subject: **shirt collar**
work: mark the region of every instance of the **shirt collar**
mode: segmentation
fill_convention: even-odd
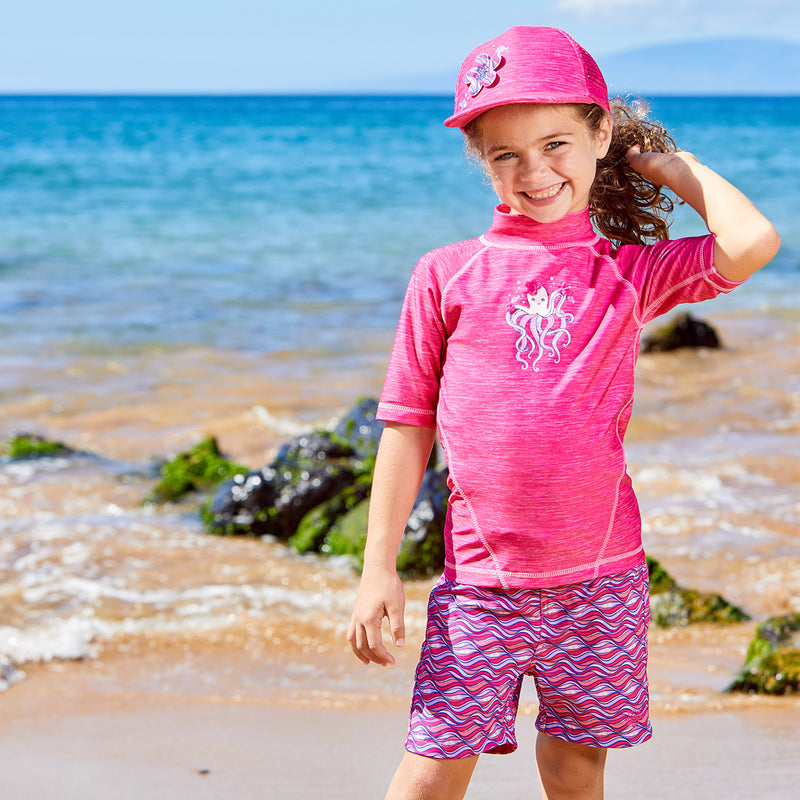
[[[579,212],[569,213],[554,223],[542,223],[520,214],[512,213],[508,205],[500,204],[495,209],[492,225],[482,239],[488,243],[503,246],[519,246],[567,244],[571,245],[591,243],[599,239],[591,224],[589,207]]]

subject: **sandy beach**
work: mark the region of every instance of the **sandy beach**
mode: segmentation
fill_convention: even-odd
[[[26,680],[2,697],[0,780],[5,796],[26,800],[139,800],[143,797],[180,799],[231,798],[381,798],[402,751],[407,712],[397,704],[364,703],[358,708],[332,697],[290,702],[262,702],[225,696],[172,695],[132,688],[112,666],[61,664],[35,670]],[[797,704],[784,701],[743,701],[738,706],[700,713],[655,712],[653,740],[635,749],[611,753],[607,770],[607,797],[622,800],[649,798],[788,800],[796,795],[800,733]],[[467,798],[540,798],[532,756],[535,733],[532,708],[525,706],[518,720],[519,750],[509,756],[486,756],[479,762]],[[98,670],[105,672],[103,681],[96,681]]]

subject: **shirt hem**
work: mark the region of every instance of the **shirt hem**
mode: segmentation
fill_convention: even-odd
[[[446,578],[460,584],[484,587],[513,589],[522,588],[547,588],[589,581],[627,571],[645,561],[643,544],[634,550],[601,559],[595,562],[561,570],[520,572],[478,567],[467,567],[449,562],[445,564],[444,574]]]
[[[376,419],[385,422],[393,422],[418,426],[436,428],[436,410],[420,409],[396,403],[380,402],[376,414]]]

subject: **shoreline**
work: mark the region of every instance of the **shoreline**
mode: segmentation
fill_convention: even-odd
[[[0,698],[4,719],[0,741],[5,756],[0,763],[0,781],[9,795],[23,800],[53,796],[54,786],[61,800],[138,800],[145,795],[179,800],[227,797],[250,798],[278,797],[299,800],[382,796],[402,753],[408,711],[394,702],[391,707],[340,708],[289,702],[238,700],[229,696],[167,696],[120,685],[115,689],[93,687],[81,665],[48,665]],[[653,714],[654,738],[644,745],[608,754],[607,795],[618,800],[724,797],[728,800],[784,800],[796,790],[796,754],[800,741],[796,702],[779,700],[727,710]],[[518,751],[510,755],[481,757],[467,799],[488,800],[497,796],[498,786],[508,797],[540,797],[532,758],[535,736],[532,709],[524,707],[517,720]]]

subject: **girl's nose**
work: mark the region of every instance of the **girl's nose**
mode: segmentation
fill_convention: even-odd
[[[545,159],[538,155],[529,155],[524,160],[522,164],[522,174],[524,178],[534,178],[545,173],[546,169]]]

